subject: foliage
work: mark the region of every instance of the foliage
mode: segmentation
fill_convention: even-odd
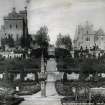
[[[81,72],[85,74],[89,74],[90,73],[91,74],[97,71],[94,71],[93,65],[94,63],[92,59],[86,59],[86,61],[85,59],[83,63],[82,61],[81,68]]]
[[[30,41],[32,40],[31,35],[26,36],[28,37],[21,36],[20,40],[21,44],[22,49],[23,48],[25,47],[29,48],[30,46]]]
[[[62,48],[56,48],[55,50],[55,54],[56,58],[60,58],[63,57],[63,58],[67,56],[71,56],[70,52],[66,49]]]
[[[45,26],[41,27],[40,28],[37,32],[35,36],[35,43],[41,47],[42,48],[47,48],[49,44],[49,39],[48,32],[48,28]]]
[[[99,59],[85,59],[80,65],[80,71],[81,75],[80,76],[84,77],[82,76],[83,74],[85,78],[89,76],[89,74],[92,74],[94,79],[97,79],[98,76],[96,75],[99,73],[105,73],[105,67],[104,63],[101,62],[101,64]]]
[[[10,47],[14,47],[14,40],[12,36],[10,35],[7,36],[9,37],[3,38],[1,40],[1,45],[3,46],[8,45]]]
[[[6,70],[8,71],[9,70],[13,70],[13,71],[17,70],[22,71],[24,69],[36,69],[40,70],[40,59],[39,58],[34,60],[33,58],[32,60],[28,59],[21,59],[23,60],[15,59],[7,59],[0,61],[0,72],[2,72]]]
[[[30,55],[31,57],[36,59],[37,58],[41,58],[42,54],[42,50],[43,51],[43,55],[46,59],[48,57],[48,53],[46,49],[38,48],[36,49],[34,49],[32,50]]]
[[[101,64],[98,59],[86,59],[86,61],[85,59],[83,63],[81,63],[81,72],[90,74],[97,73],[104,73],[105,71],[105,66],[102,62]]]
[[[66,49],[60,48],[56,48],[55,51],[55,56],[56,58],[58,71],[62,72],[62,71],[67,73],[71,73],[71,71],[72,73],[71,68],[74,68],[76,65],[74,59],[72,57],[70,52]]]
[[[105,103],[105,96],[98,94],[94,95],[91,97],[91,102],[95,104],[93,105],[97,105],[97,103]]]
[[[67,56],[64,58],[64,62],[69,66],[74,67],[75,66],[74,61],[74,60],[71,56]]]
[[[70,35],[64,35],[64,36],[61,34],[59,34],[56,41],[56,45],[58,48],[62,46],[63,46],[70,51],[72,48],[72,41],[70,37]]]

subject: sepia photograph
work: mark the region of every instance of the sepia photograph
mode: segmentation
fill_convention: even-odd
[[[105,105],[105,0],[0,0],[0,105]]]

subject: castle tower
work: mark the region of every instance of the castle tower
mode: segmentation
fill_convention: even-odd
[[[27,17],[27,10],[26,6],[25,9],[21,11],[17,12],[15,7],[13,7],[12,11],[6,16],[4,18],[4,24],[1,29],[0,32],[0,33],[2,37],[1,45],[3,46],[8,45],[10,47],[14,47],[9,45],[11,44],[7,41],[6,42],[6,38],[13,38],[11,39],[15,42],[13,43],[15,47],[20,47],[18,46],[24,47],[28,47],[26,46],[30,44],[28,42],[27,44],[28,34],[28,26],[27,22],[28,24],[27,20],[28,22]]]
[[[85,21],[87,22],[83,25],[78,25],[78,27],[76,29],[76,34],[74,40],[74,46],[76,49],[80,49],[82,47],[84,49],[89,48],[87,49],[93,48],[93,45],[94,47],[96,43],[95,42],[96,32],[93,28],[93,26],[91,23],[90,25],[88,21]]]

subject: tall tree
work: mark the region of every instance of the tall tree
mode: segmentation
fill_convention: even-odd
[[[50,41],[48,34],[48,28],[45,26],[41,27],[40,28],[36,33],[35,38],[35,42],[34,40],[35,44],[39,45],[37,46],[41,46],[40,47],[42,51],[41,51],[46,59],[47,56],[48,58],[48,50],[47,50],[49,45],[49,41]]]
[[[41,27],[40,28],[36,33],[35,38],[35,43],[38,45],[42,48],[47,48],[49,44],[49,39],[48,32],[48,28],[45,26]]]
[[[66,49],[71,50],[72,48],[72,41],[70,37],[70,35],[64,35],[60,34],[57,36],[56,45],[58,47],[64,46]]]

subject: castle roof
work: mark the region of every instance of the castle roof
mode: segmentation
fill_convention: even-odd
[[[20,11],[19,13],[15,11],[17,10],[14,8],[13,8],[12,12],[9,13],[7,17],[6,15],[4,18],[4,20],[8,19],[6,20],[11,19],[23,19],[25,17],[22,15],[26,13],[26,10]]]

